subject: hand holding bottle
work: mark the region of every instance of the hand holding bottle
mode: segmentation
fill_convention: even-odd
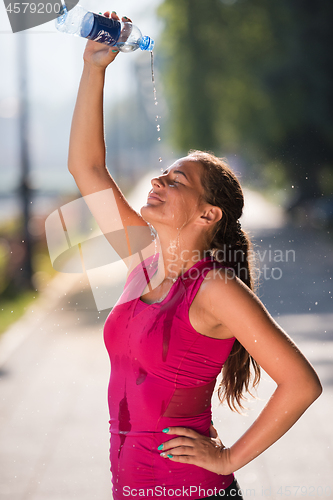
[[[152,51],[154,46],[154,41],[148,36],[143,36],[140,30],[131,23],[130,19],[123,17],[121,23],[115,12],[110,15],[108,10],[104,15],[94,13],[86,10],[78,4],[69,12],[64,4],[60,15],[56,18],[55,25],[58,31],[86,38],[107,46],[123,52],[132,52],[138,49],[145,51]],[[108,54],[104,52],[94,59],[103,66],[105,62],[103,57],[98,57]],[[107,60],[105,67],[113,60],[112,57],[110,61]]]
[[[115,58],[119,52],[116,46],[108,46],[88,39],[83,57],[84,61],[89,64],[96,66],[104,70]],[[114,12],[111,13],[107,10],[104,14],[105,17],[111,18],[119,21],[118,15]],[[131,22],[131,20],[123,16],[122,21],[125,22]]]

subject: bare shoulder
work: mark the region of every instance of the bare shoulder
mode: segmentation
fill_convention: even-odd
[[[204,335],[215,338],[224,339],[230,338],[234,336],[221,317],[217,312],[221,309],[223,301],[223,291],[221,288],[225,282],[234,279],[234,273],[225,268],[211,270],[206,274],[192,303],[189,310],[189,316],[190,322],[196,331]]]
[[[257,303],[263,305],[259,299],[251,289],[236,276],[234,271],[229,268],[223,267],[221,268],[216,268],[209,271],[206,275],[199,290],[198,295],[202,304],[211,305],[217,303],[217,304],[224,300],[228,300],[230,306],[230,301],[235,300],[239,300],[246,297],[251,300],[253,300]]]
[[[228,268],[216,268],[208,271],[197,293],[193,302],[193,316],[202,318],[201,324],[205,323],[225,338],[225,336],[234,336],[240,340],[244,341],[244,334],[246,336],[247,326],[255,318],[267,319],[270,323],[275,323],[262,303],[252,290],[237,277],[232,269]]]
[[[317,392],[318,384],[318,377],[309,363],[292,340],[269,313],[258,297],[237,277],[231,272],[226,269],[221,269],[219,273],[213,270],[208,272],[198,292],[198,305],[205,311],[209,311],[209,315],[216,324],[221,326],[238,340],[250,354],[278,385],[292,380],[296,385],[305,381],[315,387]]]

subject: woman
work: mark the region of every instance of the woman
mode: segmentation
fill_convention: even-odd
[[[84,54],[84,68],[73,118],[69,154],[69,168],[83,196],[109,189],[116,200],[116,214],[92,210],[101,227],[105,227],[107,218],[122,223],[128,237],[130,227],[145,229],[153,227],[159,238],[143,249],[142,241],[122,249],[119,243],[116,249],[128,266],[128,275],[123,294],[107,318],[104,333],[112,367],[109,390],[111,444],[110,453],[114,496],[115,500],[137,496],[143,498],[176,497],[197,499],[241,496],[233,473],[255,458],[282,436],[321,393],[321,386],[315,371],[286,334],[276,323],[253,292],[249,261],[250,242],[237,221],[242,214],[243,196],[238,180],[225,163],[211,154],[195,151],[177,161],[152,181],[152,188],[140,215],[131,208],[105,167],[105,148],[103,132],[103,88],[106,67],[117,57],[117,50],[89,41]],[[259,381],[259,365],[278,383],[275,392],[252,426],[229,449],[222,445],[210,423],[211,415],[210,403],[216,377],[223,367],[223,377],[218,395],[232,407],[240,406],[244,391],[249,389],[251,364],[254,370],[254,385]],[[114,11],[110,16],[119,19]],[[143,257],[136,261],[135,254]]]

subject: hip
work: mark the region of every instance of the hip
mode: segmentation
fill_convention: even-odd
[[[234,478],[233,474],[226,476],[219,475],[197,466],[190,464],[169,461],[161,457],[156,447],[152,448],[152,442],[144,440],[139,443],[127,438],[119,450],[119,446],[111,447],[110,451],[113,492],[115,500],[138,496],[142,498],[171,498],[171,496],[177,496],[181,498],[189,498],[193,500],[199,497],[204,498],[214,492],[226,488],[232,483]],[[181,487],[181,494],[178,493]]]
[[[227,499],[238,499],[243,499],[242,492],[240,487],[236,479],[234,478],[233,482],[226,488],[222,490],[218,491],[216,491],[216,494],[207,497],[203,497],[196,500],[205,500],[222,499],[220,498]]]

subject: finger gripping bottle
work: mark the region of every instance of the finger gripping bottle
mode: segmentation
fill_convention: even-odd
[[[152,51],[154,46],[154,41],[148,36],[143,36],[140,30],[130,22],[120,22],[114,19],[105,17],[88,11],[77,5],[68,12],[64,4],[60,15],[55,21],[56,27],[59,31],[90,39],[110,46],[114,46],[119,50],[123,52],[131,52],[138,49]]]

